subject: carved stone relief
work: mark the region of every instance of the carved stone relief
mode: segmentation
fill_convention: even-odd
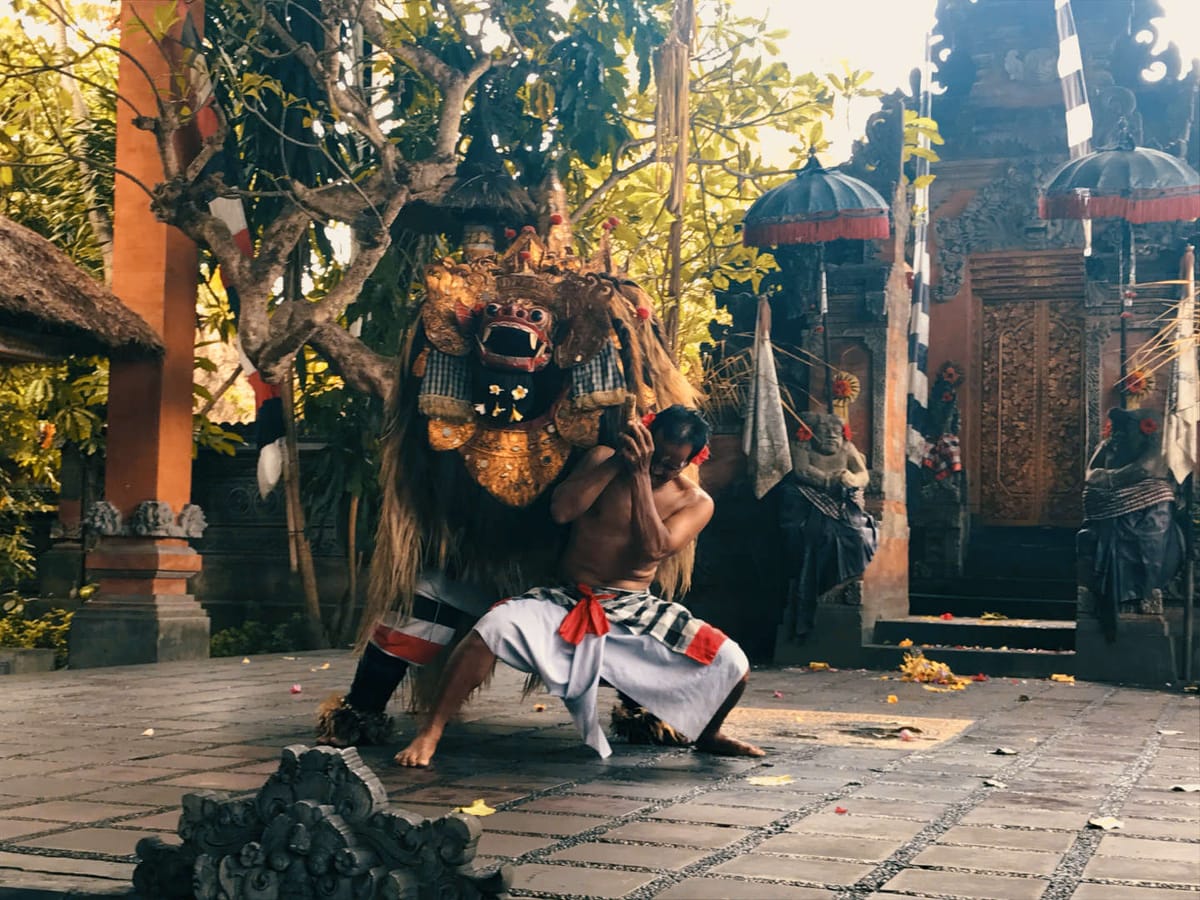
[[[120,512],[112,503],[103,500],[91,504],[84,513],[83,523],[92,533],[102,536],[164,537],[198,539],[202,536],[207,525],[203,510],[195,504],[185,504],[177,519],[169,503],[156,500],[144,501],[137,506],[128,520],[124,520]]]
[[[142,896],[168,900],[276,900],[319,897],[340,900],[416,900],[427,897],[450,897],[474,900],[506,897],[512,879],[509,866],[476,870],[472,865],[482,828],[476,817],[453,813],[434,820],[389,805],[383,785],[353,749],[312,748],[296,745],[284,749],[280,766],[254,798],[234,799],[211,791],[185,795],[179,829],[182,845],[170,845],[155,836],[138,841],[133,884]]]
[[[1003,175],[981,188],[959,216],[939,219],[935,223],[937,246],[935,265],[940,276],[933,286],[933,298],[939,302],[948,301],[958,294],[965,280],[969,254],[1001,250],[1047,250],[1082,245],[1082,228],[1077,221],[1044,221],[1037,216],[1037,194],[1053,170],[1054,159],[1042,157],[1023,160],[1009,164]]]

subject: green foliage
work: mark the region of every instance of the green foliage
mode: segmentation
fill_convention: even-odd
[[[52,649],[56,651],[55,656],[56,667],[64,667],[67,661],[70,624],[74,613],[58,608],[51,609],[40,616],[32,618],[26,617],[20,607],[0,610],[0,647],[32,649]]]
[[[32,364],[0,367],[0,590],[14,588],[33,574],[35,560],[30,542],[31,516],[53,509],[48,501],[58,486],[57,474],[61,459],[61,447],[68,441],[77,445],[87,455],[103,447],[102,411],[107,399],[107,363],[101,360],[74,360],[56,365]]]
[[[247,620],[242,626],[225,629],[212,635],[210,642],[210,656],[215,657],[244,656],[265,653],[312,650],[304,617],[296,613],[288,621],[272,626],[256,620]]]

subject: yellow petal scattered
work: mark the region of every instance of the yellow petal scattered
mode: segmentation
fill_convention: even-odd
[[[240,661],[243,665],[248,664],[250,663],[250,659],[247,657],[242,657],[244,658]]]
[[[1050,676],[1050,680],[1062,683],[1075,684],[1075,677],[1071,675],[1056,673]]]
[[[901,673],[901,680],[908,682],[921,682],[926,689],[936,692],[944,692],[950,690],[962,690],[970,683],[971,679],[956,675],[947,664],[927,659],[919,649],[905,654],[899,669]],[[931,685],[943,685],[940,689],[931,687]]]
[[[809,671],[822,671],[829,670],[830,666],[827,662],[810,661],[808,665]]]
[[[544,712],[546,709],[546,705],[542,703],[536,703],[533,708],[535,712]]]
[[[141,732],[142,736],[154,736],[155,732],[154,728],[148,728]]]
[[[905,638],[899,642],[897,646],[901,648],[907,648],[913,646],[913,642],[910,638]]]
[[[747,779],[748,784],[759,786],[775,786],[789,784],[794,782],[793,776],[784,774],[785,775],[759,776],[752,776]]]
[[[479,797],[469,806],[457,808],[455,811],[480,817],[494,814],[496,810],[487,805],[483,799]]]
[[[321,670],[327,670],[330,668],[331,664],[327,662],[318,667],[320,671]]]
[[[889,694],[886,699],[887,704],[893,704],[898,703],[898,699],[897,695]]]

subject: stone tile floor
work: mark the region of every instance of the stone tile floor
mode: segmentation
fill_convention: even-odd
[[[1180,900],[1200,894],[1200,794],[1172,791],[1173,785],[1200,783],[1200,699],[1194,694],[1036,680],[990,679],[954,693],[937,693],[872,672],[767,669],[755,672],[733,730],[770,748],[763,761],[714,759],[681,750],[614,745],[614,757],[602,762],[580,744],[557,700],[520,696],[521,676],[503,670],[448,732],[434,768],[419,772],[389,766],[395,747],[363,750],[396,805],[434,817],[480,797],[499,811],[485,819],[479,859],[513,862],[516,897],[677,898],[700,900],[755,898],[995,898],[999,900]],[[347,687],[355,662],[348,653],[332,652],[0,677],[0,897],[128,896],[134,846],[143,835],[174,833],[181,795],[199,789],[253,792],[274,770],[281,746],[310,742],[314,709],[323,696]],[[1086,825],[1096,815],[1118,816],[1125,827],[1108,833]],[[748,778],[790,775],[786,784],[754,785]],[[411,734],[414,720],[402,714],[399,735]]]

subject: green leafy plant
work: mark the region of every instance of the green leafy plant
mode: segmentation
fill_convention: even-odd
[[[306,621],[302,615],[296,614],[286,621],[273,626],[257,620],[248,620],[240,626],[224,629],[212,635],[210,641],[210,656],[215,657],[244,656],[265,653],[308,650],[313,649],[309,641]]]
[[[0,612],[0,647],[31,649],[53,649],[55,653],[55,665],[60,668],[66,665],[68,652],[69,631],[73,613],[59,608],[51,609],[38,617],[26,617],[23,603],[11,597]]]

